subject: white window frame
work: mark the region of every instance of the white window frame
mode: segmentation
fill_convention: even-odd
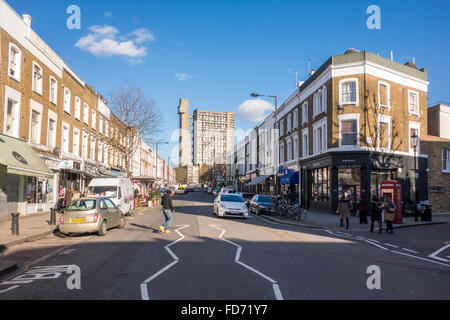
[[[378,115],[378,119],[377,128],[378,128],[377,133],[377,149],[379,149],[382,151],[390,151],[391,149],[392,130],[391,127],[391,116],[385,115]],[[380,125],[381,123],[385,123],[388,125],[387,148],[380,147]]]
[[[416,152],[417,152],[417,156],[420,155],[420,135],[421,137],[420,130],[420,125],[422,125],[418,122],[413,121],[409,121],[408,138],[408,142],[409,154],[413,156],[414,156],[414,148],[411,147],[411,129],[417,129],[419,138],[419,143]]]
[[[280,137],[284,135],[284,119],[282,119],[279,123],[279,135]]]
[[[42,96],[43,87],[43,83],[44,71],[43,69],[37,62],[33,61],[32,72],[32,90],[38,94]],[[35,76],[35,67],[37,67],[39,68],[41,72],[41,76],[39,82],[36,82]]]
[[[89,105],[85,102],[83,106],[83,121],[85,124],[89,124]]]
[[[327,149],[327,117],[325,117],[320,120],[313,125],[313,154],[316,155],[325,152]],[[320,143],[318,134],[319,130],[321,131],[322,135],[322,140],[320,145]]]
[[[342,148],[352,148],[356,147],[359,148],[360,146],[360,114],[358,113],[356,114],[346,114],[340,115],[338,116],[339,126],[339,147]],[[342,129],[341,122],[345,120],[357,120],[357,144],[355,145],[342,145]]]
[[[302,157],[304,158],[309,156],[310,155],[309,146],[309,128],[306,128],[302,130]],[[304,144],[305,138],[303,137],[306,137],[306,146],[305,143]]]
[[[346,78],[339,81],[339,105],[341,106],[348,105],[352,105],[359,106],[359,82],[357,78]],[[348,82],[355,82],[356,84],[356,89],[355,87],[356,93],[356,101],[343,101],[342,96],[343,92],[342,87],[343,84]]]
[[[378,103],[379,107],[387,108],[389,110],[391,109],[390,98],[390,84],[384,81],[378,81]],[[381,93],[380,86],[382,85],[386,86],[386,99],[387,104],[385,105],[381,104]],[[408,107],[409,109],[409,104]]]
[[[78,157],[80,156],[80,146],[81,136],[81,132],[79,128],[74,127],[73,130],[72,149],[72,154],[73,154]],[[76,134],[78,134],[78,141],[76,141],[75,136],[76,138]]]
[[[286,150],[287,148],[286,157],[286,161],[288,161],[292,160],[292,156],[293,150],[292,145],[292,141],[291,137],[290,137],[286,139]]]
[[[103,141],[99,139],[98,142],[98,147],[97,158],[97,162],[102,163],[103,163],[104,159],[103,150],[103,145],[104,145]]]
[[[49,101],[55,105],[57,105],[58,89],[58,82],[56,78],[52,76],[50,76],[49,79]],[[52,81],[54,81],[55,85],[54,92],[54,97],[52,97]]]
[[[96,130],[96,110],[94,109],[92,109],[91,114],[91,128],[95,130]]]
[[[302,126],[304,123],[308,123],[308,103],[307,101],[302,104]]]
[[[298,133],[293,136],[293,159],[295,159],[295,160],[299,158],[299,137]]]
[[[284,141],[281,141],[280,144],[279,152],[280,156],[279,159],[280,157],[280,164],[285,162],[284,155],[284,150],[285,146]]]
[[[5,98],[4,102],[3,133],[6,135],[7,118],[8,100],[14,101],[14,119],[13,123],[12,136],[19,139],[20,118],[21,112],[20,114],[21,108],[21,98],[22,94],[18,91],[5,85]]]
[[[299,128],[298,127],[298,108],[295,108],[293,112],[293,126],[292,124],[293,129]]]
[[[43,110],[43,106],[39,103],[31,99],[30,100],[30,105],[29,126],[29,131],[28,140],[30,143],[37,144],[37,145],[41,144],[42,126]],[[38,134],[37,139],[36,141],[32,141],[31,138],[32,128],[31,130],[32,121],[32,117],[33,111],[34,111],[39,114],[39,117],[37,130]]]
[[[442,149],[442,154],[441,152],[442,160],[441,164],[442,166],[442,173],[450,173],[450,149]],[[448,154],[447,155],[447,160],[444,160],[444,153]],[[447,169],[444,169],[444,161],[446,161],[446,165]]]
[[[64,153],[68,154],[70,149],[69,147],[70,145],[70,124],[63,121],[62,123],[61,132],[62,133],[61,140],[61,149]],[[65,148],[64,140],[65,136],[64,135],[65,132],[64,128],[67,128],[67,134],[68,132],[67,139],[67,148]]]
[[[419,117],[420,117],[420,102],[419,100],[420,96],[418,92],[417,91],[409,90],[408,88],[408,113],[411,115],[415,115]],[[414,111],[414,112],[410,110],[410,96],[411,94],[416,95],[416,104],[417,112]]]
[[[85,159],[90,159],[88,158],[89,150],[89,133],[87,130],[83,130],[82,137],[82,158]]]
[[[21,81],[21,72],[22,52],[18,46],[11,42],[9,43],[8,60],[8,76],[15,80],[19,82]],[[13,69],[15,73],[15,75],[11,74],[12,64],[11,58],[11,54],[13,50],[17,52],[15,59],[14,64],[15,65]]]
[[[81,99],[77,96],[75,96],[74,117],[76,119],[80,121],[81,121],[81,103],[82,103]]]
[[[53,149],[56,147],[56,143],[57,123],[57,114],[54,112],[50,110],[48,110],[47,130],[47,143],[46,145],[52,149]],[[53,136],[51,137],[49,137],[50,120],[54,121],[54,125]],[[52,139],[51,140],[51,141],[48,140]]]
[[[94,135],[91,135],[90,140],[90,146],[89,151],[90,149],[89,159],[94,162],[95,160],[96,138]]]
[[[287,116],[287,132],[289,133],[291,131],[292,127],[291,128],[292,122],[291,123],[292,118],[291,114],[290,112]]]
[[[64,112],[71,114],[71,90],[66,87],[64,87],[63,94],[64,95],[63,108]]]
[[[98,128],[99,133],[103,134],[103,127],[104,119],[102,115],[100,113],[99,116],[99,130]]]

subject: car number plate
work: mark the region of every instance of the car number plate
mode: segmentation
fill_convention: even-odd
[[[70,222],[73,223],[85,223],[86,221],[86,219],[84,218],[79,218],[75,219],[71,219]]]

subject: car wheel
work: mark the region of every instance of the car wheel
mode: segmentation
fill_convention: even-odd
[[[119,229],[123,229],[124,228],[126,223],[125,218],[122,214],[120,221],[119,228]]]
[[[106,220],[104,220],[101,225],[99,230],[98,233],[99,236],[105,236],[107,231],[107,225]]]

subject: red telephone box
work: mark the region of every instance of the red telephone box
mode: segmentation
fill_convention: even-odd
[[[402,223],[402,196],[401,183],[395,180],[390,180],[392,181],[385,181],[380,184],[380,192],[381,196],[389,196],[396,207],[395,213],[394,216],[394,223]]]

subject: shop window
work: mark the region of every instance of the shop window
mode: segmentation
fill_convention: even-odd
[[[312,200],[317,201],[330,201],[330,169],[327,167],[323,168],[315,169],[311,171],[312,177],[312,193],[311,191],[312,196]]]
[[[27,177],[26,184],[26,195],[27,203],[46,203],[53,202],[53,179],[44,179],[33,177]]]

